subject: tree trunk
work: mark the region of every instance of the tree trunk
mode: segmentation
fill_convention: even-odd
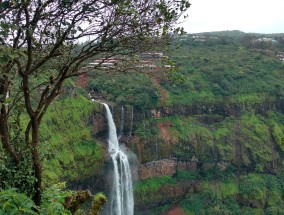
[[[34,169],[34,173],[36,180],[35,185],[34,183],[35,193],[33,199],[34,203],[38,206],[40,206],[41,202],[42,181],[42,166],[39,155],[38,150],[39,138],[38,140],[39,126],[38,119],[36,118],[32,120],[32,149],[31,149],[33,164]]]
[[[4,105],[1,109],[0,120],[0,132],[2,145],[5,150],[11,155],[16,163],[19,163],[20,159],[19,155],[16,152],[10,142],[9,132],[8,127],[7,117],[5,116],[6,114],[5,107]]]

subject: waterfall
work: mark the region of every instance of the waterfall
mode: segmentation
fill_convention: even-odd
[[[123,105],[121,108],[121,120],[120,129],[118,137],[119,140],[123,135],[123,131],[124,125],[125,113]]]
[[[111,112],[113,116],[114,114],[114,108],[115,107],[111,106]]]
[[[131,120],[130,129],[129,136],[131,137],[132,136],[133,124],[134,113],[133,106],[131,106]]]
[[[108,141],[109,145],[108,150],[111,156],[114,168],[113,175],[113,185],[111,194],[110,205],[110,215],[133,215],[134,211],[134,202],[133,195],[132,180],[130,166],[128,161],[128,157],[126,155],[119,146],[119,142],[117,136],[115,124],[111,113],[109,108],[107,104],[103,103],[106,110],[109,128],[109,137]]]

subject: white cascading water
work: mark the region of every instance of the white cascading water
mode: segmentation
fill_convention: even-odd
[[[113,185],[111,195],[110,215],[133,215],[134,211],[134,203],[132,183],[131,171],[127,156],[120,148],[116,130],[115,124],[110,110],[107,104],[103,103],[106,109],[107,116],[109,128],[109,137],[108,141],[109,145],[108,149],[112,159],[114,168],[113,179]]]
[[[131,108],[131,120],[130,129],[129,136],[132,136],[133,124],[134,113],[133,106]]]
[[[125,111],[123,105],[121,108],[121,122],[120,129],[118,137],[118,140],[120,140],[120,139],[123,135],[124,123],[125,115]]]

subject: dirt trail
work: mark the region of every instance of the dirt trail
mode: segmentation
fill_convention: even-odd
[[[160,80],[156,77],[152,77],[151,79],[154,85],[159,89],[161,97],[160,100],[160,104],[161,106],[165,106],[166,105],[167,93],[165,89],[161,87],[163,86],[160,85]]]

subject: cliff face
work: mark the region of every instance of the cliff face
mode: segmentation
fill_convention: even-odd
[[[284,177],[283,171],[284,145],[284,100],[283,63],[263,52],[250,49],[241,45],[197,45],[191,46],[185,42],[180,53],[171,53],[180,70],[177,74],[163,70],[149,78],[146,74],[123,74],[101,71],[94,71],[94,76],[87,81],[85,76],[78,78],[78,85],[87,89],[94,99],[100,99],[109,101],[121,143],[134,153],[130,155],[134,178],[136,215],[143,214],[151,215],[180,213],[195,214],[284,214],[284,210],[277,208],[278,205],[284,205],[283,197]],[[52,117],[46,117],[46,125],[43,129],[44,139],[52,143],[54,147],[45,172],[48,181],[68,181],[71,188],[78,189],[90,189],[94,192],[107,191],[112,185],[110,170],[112,165],[107,150],[107,138],[108,125],[103,106],[88,99],[76,96],[75,89],[71,99],[69,92],[52,110]],[[123,108],[119,104],[125,104]],[[206,205],[206,210],[202,211]]]
[[[177,170],[195,170],[197,166],[197,160],[193,157],[191,161],[187,162],[188,161],[179,161],[171,159],[163,159],[150,162],[149,162],[145,164],[141,164],[138,170],[139,179],[142,180],[153,177],[168,176],[172,176],[176,174]]]
[[[145,190],[135,189],[135,205],[138,214],[142,210],[154,208],[163,205],[178,203],[190,195],[202,193],[204,190],[193,176],[186,180],[179,180],[181,172],[199,172],[201,178],[206,177],[207,171],[225,172],[234,170],[236,174],[241,175],[250,172],[259,171],[272,174],[278,174],[281,169],[283,157],[283,149],[279,139],[283,134],[279,130],[279,120],[282,116],[283,108],[282,101],[271,100],[266,103],[258,103],[253,106],[227,103],[222,103],[202,105],[163,107],[146,111],[139,111],[126,106],[123,113],[120,106],[111,107],[118,132],[123,134],[120,140],[136,154],[140,163],[137,169],[136,183],[144,182],[157,178],[171,177],[176,181],[159,184],[158,188]],[[91,177],[76,185],[80,188],[91,188],[95,192],[99,190],[106,190],[111,186],[107,171],[109,167],[105,164],[105,170],[101,172],[101,176]],[[107,135],[107,122],[102,107],[92,115],[92,123],[94,127],[93,135],[103,143],[106,143]]]
[[[257,104],[253,106],[238,105],[218,104],[204,106],[200,105],[192,106],[182,106],[166,107],[145,111],[138,111],[129,107],[124,107],[124,113],[122,114],[121,107],[116,106],[112,108],[114,119],[117,126],[118,133],[123,133],[121,140],[136,153],[141,163],[145,163],[157,160],[166,159],[172,157],[182,161],[190,161],[195,155],[201,161],[210,159],[218,161],[227,160],[229,155],[223,151],[224,149],[216,141],[226,142],[230,147],[227,149],[237,155],[229,160],[235,165],[250,164],[260,160],[259,156],[255,156],[247,146],[249,142],[259,142],[258,144],[266,143],[270,151],[271,155],[281,153],[277,157],[282,156],[280,140],[276,133],[277,122],[275,113],[280,114],[284,112],[283,107],[283,101],[270,102],[272,103]],[[106,140],[107,136],[106,132],[108,127],[103,108],[102,106],[100,110],[95,112],[92,117],[93,131],[93,135],[102,140]],[[254,135],[247,135],[250,129]],[[275,166],[274,162],[269,168]],[[200,158],[205,155],[208,158]]]
[[[207,102],[203,104],[199,103],[190,105],[173,104],[173,105],[169,107],[165,106],[153,109],[146,110],[142,111],[128,106],[124,108],[124,114],[122,114],[122,107],[117,105],[111,106],[111,110],[116,124],[118,128],[121,124],[121,120],[125,121],[123,129],[125,133],[130,133],[138,126],[136,125],[146,119],[152,118],[156,118],[175,116],[183,116],[185,117],[195,115],[199,115],[200,117],[204,117],[202,123],[209,124],[225,118],[226,117],[238,117],[245,113],[252,110],[254,114],[265,115],[272,111],[284,113],[284,100],[279,98],[273,97],[264,97],[262,101],[256,102],[252,104],[250,103],[242,103],[234,102],[229,99],[224,99],[218,102],[215,102],[211,104]],[[107,130],[107,122],[104,113],[103,106],[101,106],[101,111],[93,113],[93,124],[95,127],[95,131],[96,135]],[[211,115],[210,117],[206,117],[206,115]]]
[[[281,145],[279,142],[279,133],[277,136],[277,116],[272,116],[274,112],[282,114],[284,105],[278,105],[284,103],[282,101],[262,103],[253,106],[221,104],[207,105],[165,107],[146,111],[138,111],[129,107],[124,107],[124,113],[122,113],[122,108],[117,106],[112,108],[114,119],[119,133],[123,133],[122,141],[135,152],[142,164],[156,160],[174,158],[180,161],[191,161],[194,155],[201,162],[210,162],[227,161],[239,167],[243,165],[249,167],[257,162],[264,163],[266,169],[271,169],[271,173],[277,171],[277,158],[281,158],[282,154]],[[101,111],[93,114],[94,135],[102,139],[106,139],[107,123],[102,107]],[[258,155],[251,149],[255,145],[262,145],[263,143],[274,160],[268,158],[267,156]],[[228,145],[225,150],[224,145]],[[252,134],[247,133],[251,130]]]

